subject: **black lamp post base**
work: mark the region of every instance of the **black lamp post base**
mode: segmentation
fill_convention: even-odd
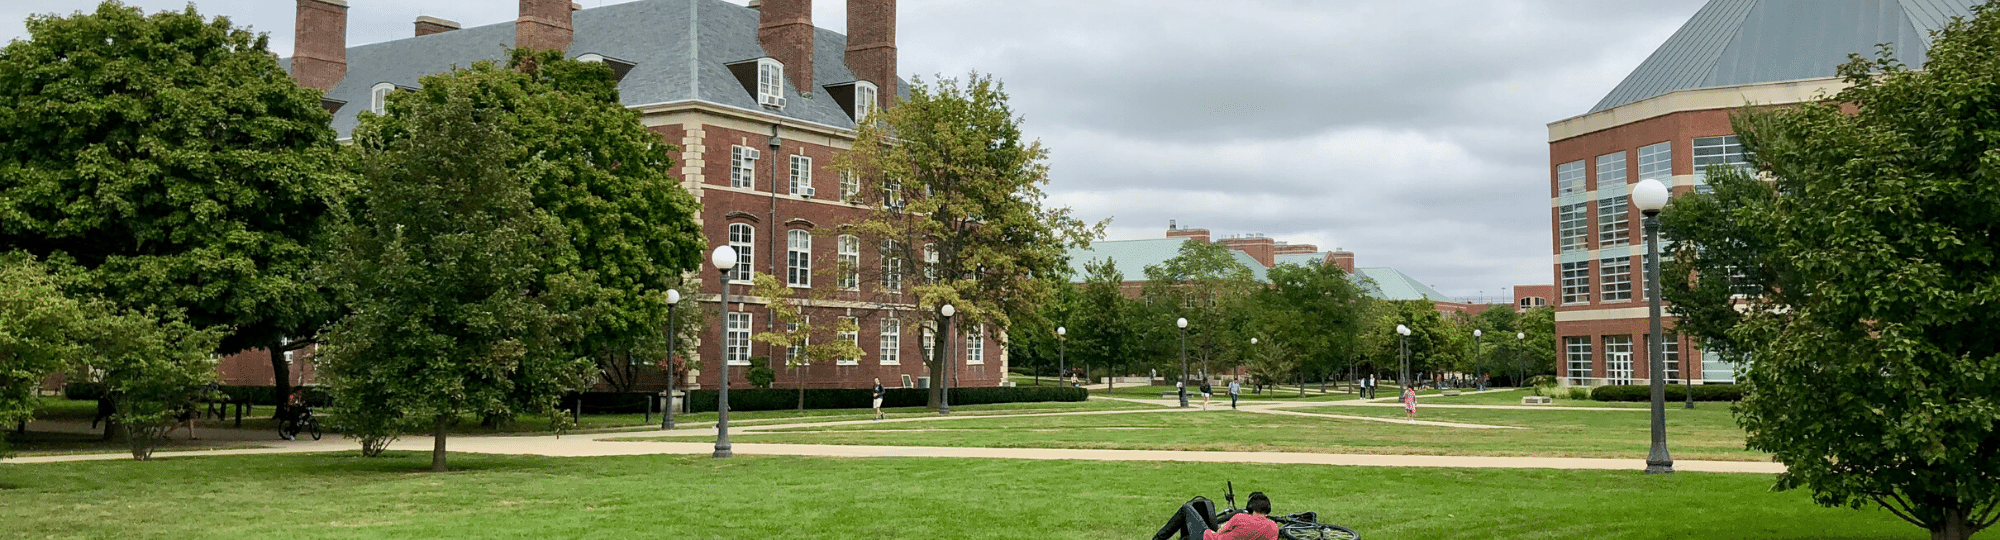
[[[733,453],[730,447],[726,446],[718,446],[712,453],[712,458],[728,458],[733,456]]]
[[[1670,474],[1674,473],[1671,461],[1663,462],[1659,462],[1649,459],[1647,463],[1645,474],[1651,475],[1664,474]]]

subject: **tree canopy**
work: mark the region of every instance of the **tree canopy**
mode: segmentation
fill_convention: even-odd
[[[1723,169],[1709,170],[1714,192],[1681,195],[1664,211],[1665,232],[1678,243],[1666,276],[1675,276],[1665,294],[1685,331],[1744,363],[1739,380],[1749,388],[1736,411],[1752,449],[1768,451],[1788,469],[1777,478],[1778,489],[1808,489],[1821,505],[1858,507],[1872,502],[1931,532],[1934,539],[1963,539],[1995,523],[2000,487],[2000,342],[1991,338],[2000,321],[2000,278],[1993,268],[2000,256],[2000,142],[2000,77],[2000,21],[1990,3],[1973,20],[1954,22],[1939,34],[1923,70],[1910,70],[1888,59],[1854,59],[1839,70],[1850,86],[1825,102],[1778,109],[1746,109],[1732,120],[1759,174]]]

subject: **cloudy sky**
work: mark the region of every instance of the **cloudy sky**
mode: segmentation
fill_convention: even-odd
[[[1354,250],[1360,265],[1394,267],[1455,297],[1499,297],[1513,284],[1552,284],[1546,124],[1586,112],[1699,8],[1705,0],[1630,2],[1581,0],[903,0],[900,7],[901,72],[910,75],[961,75],[974,69],[1003,79],[1028,131],[1052,150],[1052,198],[1090,220],[1112,218],[1112,240],[1161,238],[1169,219],[1222,236],[1260,233],[1278,240]],[[350,46],[411,36],[414,17],[428,15],[475,26],[513,21],[517,4],[502,0],[350,0]],[[290,55],[295,2],[276,0],[199,0],[197,9],[271,35],[273,50]],[[21,39],[28,14],[94,9],[97,0],[0,0],[0,40]],[[844,0],[816,1],[815,24],[837,30],[845,29]],[[186,0],[125,0],[149,11],[186,7]],[[587,8],[630,0],[581,0]]]

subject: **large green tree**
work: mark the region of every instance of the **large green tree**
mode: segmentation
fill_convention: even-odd
[[[563,345],[587,324],[560,308],[589,293],[577,278],[562,275],[562,264],[578,256],[560,219],[534,206],[531,180],[509,165],[523,148],[503,127],[508,110],[491,107],[469,88],[517,76],[483,62],[466,71],[426,77],[423,91],[393,101],[389,117],[366,118],[355,135],[366,165],[352,225],[344,235],[333,276],[348,287],[345,299],[353,311],[332,328],[323,354],[325,375],[343,419],[354,418],[349,430],[371,454],[403,430],[430,427],[434,439],[433,470],[446,470],[446,435],[451,423],[466,414],[510,418],[519,412],[552,412],[562,391],[580,387],[594,371],[592,363]]]
[[[1409,368],[1412,378],[1449,369],[1464,362],[1464,350],[1469,347],[1470,329],[1462,328],[1452,319],[1444,316],[1436,310],[1435,303],[1429,300],[1386,301],[1367,324],[1362,339],[1374,369],[1400,377],[1402,346],[1403,342],[1395,329],[1400,324],[1412,330],[1407,339]]]
[[[1111,376],[1117,376],[1116,366],[1130,366],[1144,352],[1143,335],[1139,328],[1141,311],[1137,303],[1123,294],[1124,277],[1113,259],[1086,262],[1085,267],[1087,274],[1077,293],[1068,324],[1067,365],[1075,367],[1103,366],[1111,369]]]
[[[88,273],[74,289],[134,308],[182,311],[190,325],[225,330],[219,353],[266,347],[281,390],[290,380],[282,351],[304,346],[331,314],[331,302],[306,274],[309,265],[322,258],[321,244],[333,221],[332,209],[348,190],[343,157],[317,91],[299,88],[269,53],[267,37],[232,26],[227,18],[206,19],[192,8],[148,14],[112,0],[90,13],[33,16],[25,23],[30,37],[0,48],[0,249],[27,251],[53,264],[78,266]]]
[[[78,333],[83,327],[84,319],[80,303],[65,294],[56,278],[41,264],[24,253],[0,255],[0,426],[10,426],[30,420],[39,402],[38,394],[43,381],[70,368],[83,353]]]
[[[1678,243],[1665,294],[1685,330],[1706,346],[1745,361],[1739,380],[1749,388],[1736,413],[1752,448],[1769,452],[1788,469],[1777,478],[1778,489],[1808,489],[1822,505],[1857,507],[1873,503],[1929,531],[1934,539],[1964,540],[2000,516],[2000,341],[1993,338],[2000,316],[1991,306],[2000,300],[2000,134],[2000,76],[2000,16],[1989,3],[1970,21],[1956,21],[1939,34],[1922,70],[1857,57],[1839,70],[1850,86],[1827,101],[1774,110],[1745,110],[1733,119],[1747,151],[1754,152],[1757,176],[1730,170],[1709,171],[1714,191],[1680,196],[1665,210],[1666,233]]]
[[[1257,291],[1252,312],[1262,314],[1260,327],[1268,329],[1271,339],[1286,344],[1297,356],[1302,370],[1320,375],[1322,382],[1328,374],[1348,372],[1361,352],[1360,337],[1366,325],[1370,305],[1375,301],[1340,267],[1330,264],[1278,264],[1266,273],[1272,286]]]
[[[874,204],[875,212],[845,229],[869,238],[898,267],[912,270],[914,302],[901,301],[903,278],[883,279],[882,292],[894,304],[914,303],[925,322],[937,319],[937,307],[949,303],[956,309],[952,330],[961,337],[977,324],[1004,331],[1051,300],[1052,288],[1044,277],[1066,273],[1066,247],[1086,244],[1101,233],[1102,225],[1093,228],[1072,217],[1069,209],[1048,206],[1043,188],[1048,182],[1047,152],[1039,142],[1026,139],[1001,83],[989,76],[975,73],[962,80],[915,81],[907,98],[861,124],[853,150],[836,157],[836,167],[860,176],[864,186],[860,199]],[[928,362],[933,381],[944,381],[942,362]],[[943,384],[933,386],[931,405],[936,406]]]
[[[1182,244],[1176,256],[1144,270],[1147,280],[1141,292],[1147,315],[1135,328],[1153,337],[1149,342],[1156,345],[1154,358],[1164,361],[1163,372],[1179,373],[1181,331],[1176,324],[1181,317],[1189,320],[1185,335],[1190,377],[1195,377],[1204,368],[1226,370],[1242,364],[1242,345],[1251,337],[1245,330],[1251,296],[1264,287],[1250,268],[1237,259],[1233,251],[1223,244],[1189,241]]]

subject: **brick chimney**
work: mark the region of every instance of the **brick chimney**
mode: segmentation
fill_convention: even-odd
[[[898,98],[898,51],[896,43],[897,0],[847,0],[847,38],[846,63],[859,79],[875,84],[878,89],[878,105],[883,109],[893,106]]]
[[[1349,274],[1355,273],[1356,269],[1355,255],[1351,252],[1345,251],[1335,251],[1330,254],[1331,262],[1336,265]]]
[[[814,83],[814,27],[811,21],[812,0],[765,0],[759,9],[760,17],[759,40],[769,56],[783,64],[785,73],[797,91],[804,93],[814,93],[816,89]]]
[[[1267,268],[1274,265],[1274,255],[1275,241],[1271,238],[1259,236],[1245,236],[1234,238],[1226,238],[1219,242],[1233,250],[1244,252]]]
[[[1178,228],[1176,224],[1170,222],[1170,227],[1166,234],[1166,238],[1191,238],[1202,243],[1210,243],[1210,231],[1206,229],[1188,228]]]
[[[460,29],[461,25],[457,22],[426,16],[419,16],[415,22],[415,36],[423,36],[447,32]]]
[[[519,0],[519,17],[516,23],[516,46],[537,49],[566,49],[573,40],[572,12],[574,7],[569,0]]]
[[[327,91],[343,79],[348,71],[345,50],[348,3],[342,0],[297,0],[297,14],[295,30],[295,47],[291,67],[291,75],[302,86]]]

